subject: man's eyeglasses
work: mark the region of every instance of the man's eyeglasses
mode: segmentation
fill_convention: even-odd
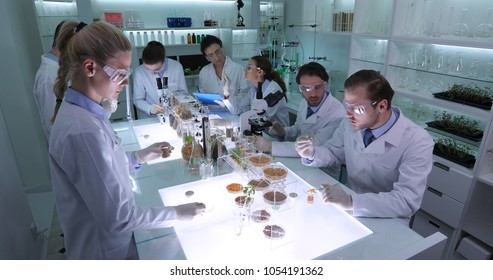
[[[128,79],[132,72],[132,68],[124,69],[118,69],[106,64],[103,64],[103,70],[107,75],[111,81],[119,85],[120,84],[127,79]]]
[[[205,56],[208,61],[210,61],[218,57],[223,55],[223,50],[224,49],[220,48],[218,49],[214,52],[209,54],[206,54]]]
[[[314,91],[318,91],[322,89],[323,89],[326,84],[326,82],[323,82],[318,84],[312,85],[304,85],[300,84],[299,87],[300,92],[303,92],[308,93]]]
[[[245,67],[245,71],[249,72],[250,71],[260,70],[261,68],[258,67],[253,65],[248,65]]]
[[[370,104],[366,105],[360,105],[350,104],[345,101],[343,101],[344,106],[347,112],[358,115],[362,115],[366,114],[366,108],[371,107],[369,106],[374,107],[380,101],[374,101]]]

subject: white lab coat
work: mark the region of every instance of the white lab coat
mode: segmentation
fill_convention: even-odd
[[[217,93],[222,94],[223,92],[224,81],[223,76],[226,74],[230,80],[230,92],[231,96],[237,96],[238,94],[242,95],[248,92],[250,87],[248,83],[244,77],[244,73],[243,69],[241,65],[233,61],[228,57],[226,57],[225,64],[222,71],[220,79],[216,74],[214,67],[212,63],[205,65],[201,70],[199,74],[199,88],[200,92],[205,93]]]
[[[250,90],[247,94],[240,96],[232,96],[228,99],[222,100],[228,109],[231,113],[237,115],[250,110],[252,102],[256,99],[256,94],[257,88],[252,86]],[[266,112],[266,116],[268,120],[272,122],[277,121],[281,123],[285,126],[289,126],[289,113],[287,103],[285,98],[282,98],[277,104],[272,107],[267,108]],[[270,81],[267,87],[263,92],[263,96],[264,98],[271,93],[274,93],[278,91],[282,92],[282,88],[274,81]]]
[[[285,127],[286,134],[282,142],[274,141],[272,143],[272,156],[291,157],[299,157],[294,144],[297,137],[303,135],[309,134],[313,136],[315,146],[321,145],[331,138],[335,131],[339,126],[341,120],[345,118],[346,111],[343,105],[336,98],[329,94],[316,113],[312,114],[307,120],[306,116],[308,106],[305,99],[300,102],[298,110],[297,117],[295,124],[289,127]],[[340,179],[341,165],[335,165],[330,167],[321,167],[324,171],[336,179]]]
[[[139,117],[148,118],[152,117],[150,111],[152,104],[160,104],[157,92],[157,85],[156,78],[159,76],[146,69],[144,65],[141,65],[136,68],[133,80],[133,102],[140,112],[145,114],[139,114]],[[166,58],[163,67],[167,67],[167,70],[164,72],[163,77],[168,77],[168,87],[172,93],[179,92],[188,92],[182,65],[178,62],[172,59]]]
[[[365,148],[361,130],[354,130],[348,119],[343,120],[331,139],[321,146],[315,148],[315,157],[313,162],[309,164],[304,160],[305,164],[315,166],[325,166],[337,163],[346,163],[348,175],[348,181],[347,186],[355,192],[352,196],[354,210],[353,215],[357,216],[380,217],[391,217],[410,218],[420,207],[426,186],[427,179],[432,167],[432,155],[434,144],[432,137],[422,128],[416,125],[402,114],[399,109],[393,108],[399,115],[394,125],[384,134],[375,140]]]
[[[176,216],[175,208],[167,207],[144,208],[135,205],[129,173],[129,161],[122,147],[121,142],[105,118],[104,108],[90,111],[84,108],[84,104],[95,103],[87,98],[77,105],[72,103],[74,94],[68,93],[65,97],[53,126],[49,147],[51,174],[58,215],[69,259],[122,259],[136,256],[128,256],[133,230],[169,227]],[[76,91],[75,95],[82,95]]]
[[[56,79],[59,66],[58,62],[43,55],[41,58],[41,64],[36,73],[33,89],[34,99],[39,111],[41,122],[47,141],[49,141],[50,134],[52,125],[50,121],[53,115],[56,102],[56,97],[53,88]]]
[[[274,141],[272,143],[272,156],[291,157],[299,157],[299,155],[296,151],[294,142],[298,136],[310,134],[313,135],[315,145],[317,146],[321,145],[331,138],[334,132],[338,127],[341,121],[345,116],[346,112],[343,105],[336,98],[329,94],[316,113],[315,113],[307,119],[306,117],[308,105],[305,99],[302,100],[299,105],[296,121],[293,126],[285,127],[285,136],[282,142]]]

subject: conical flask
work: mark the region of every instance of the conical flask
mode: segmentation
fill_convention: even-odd
[[[195,174],[199,174],[200,172],[200,165],[203,159],[203,149],[198,140],[193,140],[192,145],[192,150],[189,161],[188,162],[188,168],[190,173]]]

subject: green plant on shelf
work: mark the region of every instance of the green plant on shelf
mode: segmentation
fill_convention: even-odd
[[[473,152],[470,148],[464,145],[458,143],[455,140],[447,138],[441,138],[435,141],[434,152],[440,154],[438,155],[443,155],[461,160],[467,160],[474,157]]]
[[[461,134],[472,134],[476,133],[479,129],[479,121],[471,119],[463,115],[454,115],[450,113],[443,111],[441,114],[437,112],[435,114],[435,120],[437,124],[443,127]]]
[[[481,88],[477,86],[473,87],[459,84],[453,84],[448,90],[445,95],[448,97],[465,101],[477,104],[491,104],[492,100],[492,96],[490,92],[490,88]]]

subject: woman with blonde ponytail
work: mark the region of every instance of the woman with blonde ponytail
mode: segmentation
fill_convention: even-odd
[[[60,51],[58,76],[54,88],[57,100],[55,111],[52,120],[53,124],[49,145],[50,165],[56,205],[68,258],[73,259],[139,259],[133,235],[133,230],[170,227],[176,219],[191,219],[204,211],[205,207],[202,203],[193,203],[175,206],[148,208],[135,205],[129,173],[130,169],[138,169],[142,163],[160,157],[168,157],[171,149],[167,142],[156,143],[144,149],[126,154],[121,145],[121,141],[115,134],[106,118],[104,109],[101,105],[102,99],[117,99],[122,88],[128,84],[128,78],[131,73],[131,44],[120,30],[106,23],[98,22],[89,25],[76,21],[66,21],[61,29],[58,47]]]

